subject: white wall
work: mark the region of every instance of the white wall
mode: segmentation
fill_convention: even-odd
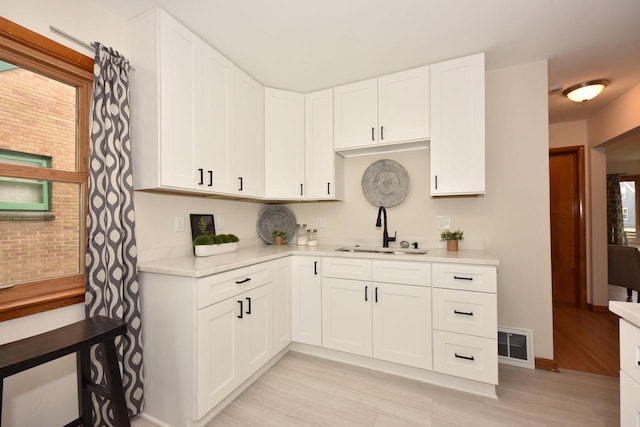
[[[6,427],[63,425],[77,417],[77,398],[75,356],[69,356],[7,378],[4,384],[4,392],[2,420],[1,424]],[[28,0],[13,1],[1,0],[0,5],[3,17],[68,46],[88,56],[93,57],[93,53],[53,34],[49,29],[49,25],[53,25],[86,42],[99,41],[124,52],[124,26],[123,22],[91,2],[83,0],[58,0],[54,1]],[[76,305],[8,321],[0,322],[0,344],[33,335],[65,325],[84,318],[84,304]]]

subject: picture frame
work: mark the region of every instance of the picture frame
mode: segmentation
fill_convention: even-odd
[[[213,214],[190,214],[190,219],[192,239],[191,238],[192,243],[196,237],[204,234],[200,229],[199,223],[201,218],[203,218],[206,224],[207,230],[210,235],[215,235],[215,225],[214,218]]]

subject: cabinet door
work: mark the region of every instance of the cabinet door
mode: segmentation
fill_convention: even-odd
[[[272,284],[270,283],[247,292],[241,295],[244,302],[243,307],[244,308],[242,329],[243,337],[242,348],[244,360],[244,370],[243,375],[244,379],[248,378],[273,357],[272,290]]]
[[[237,177],[231,175],[230,167],[231,137],[231,91],[234,66],[225,58],[213,49],[203,43],[200,72],[200,85],[198,89],[199,108],[195,111],[196,117],[198,146],[207,146],[207,150],[200,149],[196,154],[198,161],[204,163],[204,185],[206,189],[224,193],[233,193],[237,184]]]
[[[431,196],[473,194],[485,194],[485,140],[484,53],[431,65],[431,130],[430,153],[431,181],[430,186]]]
[[[273,300],[273,326],[274,348],[274,354],[278,353],[288,345],[292,339],[292,262],[291,257],[286,257],[273,261],[273,280],[272,284]]]
[[[335,156],[333,140],[333,89],[328,89],[304,95],[305,97],[305,199],[336,199],[335,167]]]
[[[378,108],[379,142],[384,143],[409,142],[429,139],[430,107],[430,96],[429,92],[430,82],[429,65],[418,68],[385,76],[378,78]]]
[[[330,278],[322,278],[322,303],[323,347],[370,357],[372,353],[372,324],[371,315],[372,287],[370,282]]]
[[[292,261],[293,269],[293,287],[292,291],[293,299],[293,340],[297,342],[319,346],[322,344],[322,327],[321,306],[322,292],[321,267],[321,258],[315,257],[294,256]]]
[[[380,359],[425,369],[432,369],[431,348],[431,301],[430,288],[425,287],[379,283],[373,282],[373,357]]]
[[[334,88],[334,145],[335,149],[358,147],[374,144],[378,141],[377,124],[377,78],[355,83]]]
[[[200,170],[212,169],[204,161],[210,153],[205,151],[209,148],[204,144],[199,144],[196,133],[197,102],[198,80],[200,63],[201,41],[193,34],[166,14],[162,14],[160,29],[160,67],[162,71],[160,81],[161,104],[160,108],[161,162],[160,168],[161,184],[165,186],[198,190],[203,188],[205,176],[200,180]]]
[[[622,371],[620,373],[620,426],[640,426],[640,384],[636,383],[626,372]]]
[[[232,116],[233,124],[232,131],[233,150],[230,156],[230,164],[232,168],[232,182],[235,182],[235,193],[239,195],[258,197],[262,197],[264,193],[264,88],[257,82],[239,69],[235,68],[233,81]]]
[[[242,334],[241,329],[243,325],[239,318],[241,297],[231,298],[197,311],[196,370],[195,380],[196,384],[196,419],[200,418],[221,401],[243,381],[242,366],[244,362],[242,357],[241,338]]]
[[[265,197],[279,199],[300,199],[304,197],[305,161],[304,142],[304,94],[269,88],[265,88]]]

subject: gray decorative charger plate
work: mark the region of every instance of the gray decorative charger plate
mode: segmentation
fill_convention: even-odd
[[[372,163],[365,171],[362,177],[362,189],[365,197],[369,202],[375,206],[393,207],[403,202],[408,195],[409,187],[409,177],[405,168],[397,162],[389,159],[383,159]]]
[[[271,236],[274,229],[279,229],[288,232],[287,238],[283,239],[285,244],[295,237],[296,227],[297,224],[295,216],[291,210],[284,206],[280,205],[266,205],[259,213],[257,224],[257,231],[260,238],[267,243],[273,244],[275,239]]]

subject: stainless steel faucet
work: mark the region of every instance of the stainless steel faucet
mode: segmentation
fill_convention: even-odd
[[[384,206],[380,206],[378,212],[377,220],[376,223],[376,227],[379,227],[383,226],[383,247],[389,247],[389,242],[393,242],[396,241],[397,233],[398,232],[394,232],[394,237],[389,237],[388,233],[387,224],[387,215],[386,210]],[[383,214],[384,220],[383,225],[381,219]]]

